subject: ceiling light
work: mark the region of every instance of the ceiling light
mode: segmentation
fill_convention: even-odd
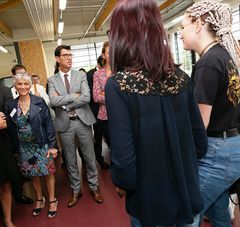
[[[58,38],[57,43],[57,44],[59,47],[62,43],[62,39],[60,38]]]
[[[64,23],[61,19],[58,24],[58,33],[61,34],[63,33],[64,25]]]
[[[4,53],[8,53],[8,50],[2,46],[0,46],[0,51],[2,51]]]
[[[61,10],[65,10],[66,6],[66,4],[67,0],[59,0],[59,9]]]

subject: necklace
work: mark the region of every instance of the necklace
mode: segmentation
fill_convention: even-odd
[[[207,51],[209,47],[214,46],[212,45],[218,42],[214,40],[215,41],[213,41],[208,44],[207,45],[202,51],[199,55],[201,57],[206,51],[206,49]]]
[[[30,105],[30,101],[27,101],[25,102],[21,100],[19,100],[20,107],[25,114],[29,109]]]

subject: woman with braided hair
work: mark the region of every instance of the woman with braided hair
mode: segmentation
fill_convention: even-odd
[[[201,214],[200,220],[195,220],[194,226],[200,226],[202,215],[207,214],[212,225],[216,227],[228,227],[232,226],[230,216],[228,210],[228,189],[240,176],[240,108],[239,104],[240,98],[240,80],[238,70],[238,60],[240,56],[239,47],[232,34],[231,29],[232,19],[231,10],[227,5],[209,0],[205,0],[199,2],[188,8],[183,18],[180,28],[180,33],[183,41],[184,49],[197,51],[200,58],[193,68],[192,78],[194,86],[194,91],[208,136],[208,152],[204,157],[198,160],[200,187],[204,201],[204,208]]]

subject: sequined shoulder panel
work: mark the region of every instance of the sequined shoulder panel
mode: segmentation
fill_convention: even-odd
[[[118,72],[111,77],[118,83],[118,84],[121,90],[126,92],[133,93],[137,93],[143,95],[159,95],[164,96],[175,95],[186,89],[189,85],[189,77],[184,72],[179,69],[178,69],[173,73],[169,74],[164,80],[157,82],[152,82],[148,77],[148,73],[144,71],[132,72],[128,71],[124,71]]]

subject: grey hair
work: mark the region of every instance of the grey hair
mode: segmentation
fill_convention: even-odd
[[[15,86],[18,81],[21,80],[26,80],[30,82],[30,85],[32,85],[32,82],[31,75],[30,75],[27,73],[18,73],[15,75],[13,75],[13,85]]]
[[[199,17],[203,22],[209,23],[209,24],[217,37],[218,37],[221,45],[228,51],[234,62],[237,66],[239,64],[240,52],[240,48],[232,33],[231,29],[232,21],[232,15],[231,8],[226,4],[216,2],[212,0],[204,0],[196,3],[192,6],[187,9],[187,13],[196,21]]]

